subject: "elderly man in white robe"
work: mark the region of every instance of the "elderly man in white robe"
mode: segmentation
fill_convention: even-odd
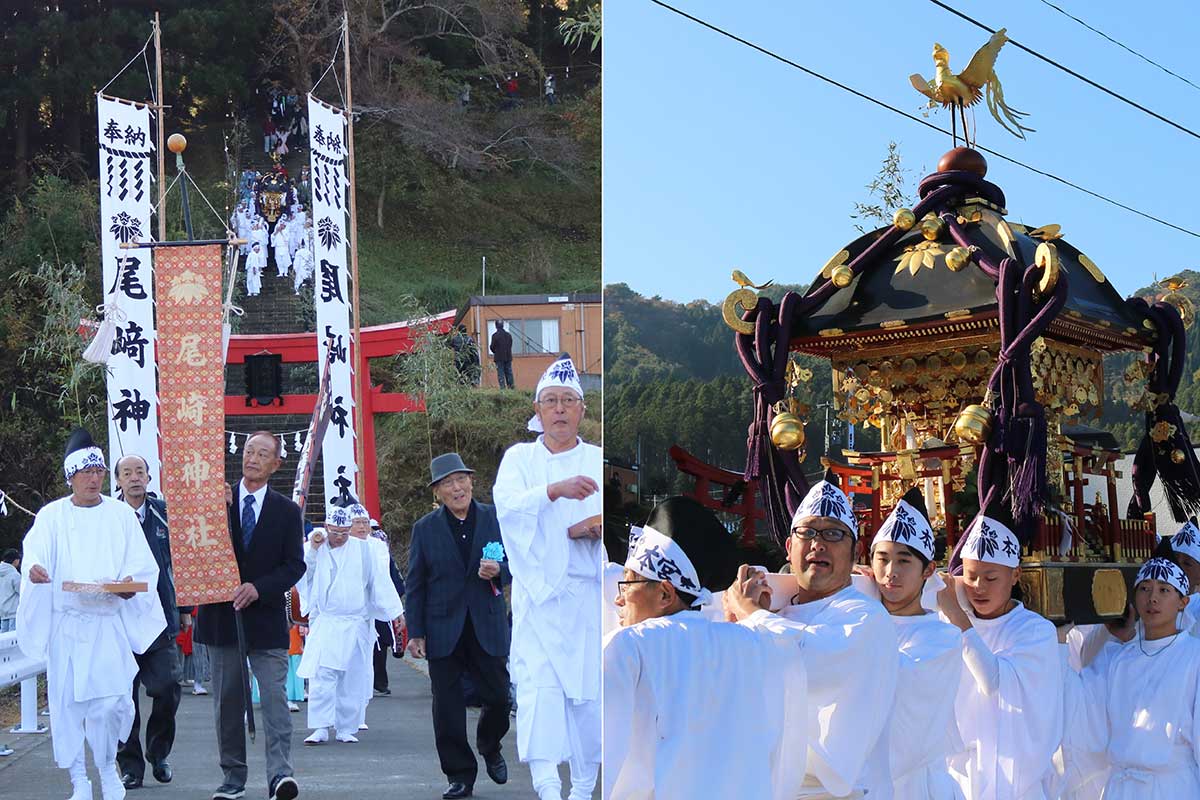
[[[569,760],[571,776],[570,800],[590,799],[597,778],[601,757],[601,645],[600,622],[602,557],[601,527],[601,450],[577,436],[585,409],[580,381],[570,357],[565,355],[551,365],[538,383],[529,429],[540,434],[535,442],[517,443],[504,454],[492,492],[512,573],[513,627],[511,669],[517,700],[517,742],[520,761],[529,763],[538,800],[561,800],[562,788],[556,765]]]
[[[127,504],[101,494],[107,470],[102,453],[86,431],[77,430],[69,440],[63,469],[72,494],[48,504],[39,511],[23,543],[22,584],[17,615],[20,647],[27,656],[47,661],[47,689],[55,764],[69,772],[73,787],[72,800],[91,800],[93,795],[85,764],[85,742],[90,745],[104,800],[120,800],[126,793],[115,762],[119,739],[129,732],[135,714],[130,692],[138,667],[133,653],[143,653],[167,625],[155,591],[112,593],[98,590],[98,583],[137,582],[157,586],[158,568],[135,513]]]
[[[622,611],[622,627],[607,635],[604,645],[604,799],[609,800],[693,800],[697,798],[750,798],[794,800],[801,786],[805,768],[803,734],[806,716],[806,677],[801,649],[783,637],[708,618],[700,609],[712,602],[711,589],[723,584],[737,567],[735,540],[714,515],[690,497],[673,497],[658,505],[631,546],[614,599]]]
[[[356,743],[365,685],[370,692],[372,677],[370,654],[375,642],[374,627],[363,624],[366,618],[390,620],[401,615],[404,610],[386,568],[374,556],[367,542],[350,536],[351,518],[346,508],[331,506],[327,510],[324,528],[317,528],[310,533],[305,555],[307,569],[298,587],[302,611],[310,620],[304,653],[297,674],[309,680],[308,723],[314,732],[304,740],[306,745],[317,745],[328,741],[330,727],[334,728],[338,742]]]
[[[895,628],[883,606],[851,585],[857,524],[850,502],[829,473],[812,487],[795,512],[786,546],[793,577],[776,576],[773,582],[758,570],[747,570],[747,579],[735,582],[724,594],[726,614],[742,624],[787,637],[803,650],[808,678],[807,728],[783,734],[807,741],[807,768],[799,798],[892,798],[888,729],[897,680],[899,658]],[[775,605],[760,590],[769,585],[791,593],[777,613],[767,610]]]
[[[956,701],[956,716],[966,751],[951,759],[951,769],[969,800],[1043,800],[1056,794],[1050,785],[1057,780],[1053,760],[1062,740],[1064,708],[1064,673],[1057,633],[1053,624],[1012,598],[1012,590],[1020,578],[1020,543],[1008,525],[1009,515],[1001,503],[992,503],[968,527],[962,552],[963,575],[946,581],[958,590],[937,595],[942,614],[963,632],[963,674]]]

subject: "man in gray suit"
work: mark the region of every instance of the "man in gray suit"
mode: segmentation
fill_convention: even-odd
[[[416,658],[429,658],[435,739],[442,770],[450,783],[442,796],[447,800],[471,796],[478,769],[476,758],[467,741],[465,699],[461,676],[467,672],[484,703],[476,732],[476,744],[490,778],[499,785],[507,782],[507,766],[501,754],[501,742],[509,727],[509,678],[506,661],[509,653],[510,635],[506,604],[500,588],[511,581],[494,506],[473,501],[472,473],[457,453],[447,453],[432,459],[430,485],[441,506],[414,523],[407,578],[406,610],[410,636],[409,652]]]

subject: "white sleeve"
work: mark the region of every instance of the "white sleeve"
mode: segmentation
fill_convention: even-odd
[[[32,527],[25,537],[22,544],[21,585],[17,614],[17,629],[22,632],[17,644],[28,658],[43,660],[47,657],[53,598],[53,583],[55,579],[49,516],[53,513],[48,506],[37,513]],[[44,584],[33,584],[28,576],[34,565],[44,567],[52,582]]]
[[[632,638],[625,630],[618,630],[605,641],[603,649],[603,691],[604,703],[603,726],[603,744],[604,762],[602,798],[613,797],[613,790],[630,755],[635,698],[641,670],[640,655]],[[652,776],[647,776],[650,782],[654,782]]]

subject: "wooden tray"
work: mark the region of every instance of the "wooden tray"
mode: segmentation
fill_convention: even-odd
[[[128,593],[140,593],[150,591],[147,582],[127,582],[91,583],[64,581],[62,585],[63,591],[87,594],[98,594],[109,593],[113,594]]]

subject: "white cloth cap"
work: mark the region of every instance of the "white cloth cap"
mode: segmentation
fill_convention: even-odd
[[[648,579],[668,581],[679,590],[697,597],[696,605],[703,606],[712,602],[712,593],[700,585],[699,578],[694,566],[684,551],[675,541],[649,526],[644,526],[638,539],[631,546],[624,567]]]
[[[350,527],[352,523],[352,519],[350,513],[346,508],[338,506],[331,505],[326,508],[325,526],[346,527]]]
[[[875,536],[872,545],[881,541],[891,541],[905,545],[919,552],[932,562],[935,553],[933,530],[924,515],[902,498],[886,519]]]
[[[1188,596],[1190,589],[1186,575],[1180,567],[1165,558],[1156,557],[1145,562],[1139,571],[1135,581],[1135,586],[1146,580],[1152,579],[1170,584],[1180,592],[1184,597]]]
[[[107,470],[102,451],[97,447],[87,447],[67,454],[64,459],[64,471],[67,482],[69,483],[74,474],[82,470],[94,467],[98,467]]]
[[[1012,568],[1018,567],[1021,549],[1019,541],[1013,532],[1004,524],[981,513],[973,521],[967,531],[967,540],[961,552],[961,557],[989,563],[993,563]]]
[[[1190,521],[1182,526],[1170,539],[1171,549],[1176,553],[1184,553],[1200,563],[1200,531],[1194,523]]]
[[[552,387],[565,387],[575,392],[582,401],[584,395],[581,384],[572,359],[567,355],[550,364],[538,382],[534,396],[535,403],[539,398],[543,390]],[[534,413],[527,425],[528,430],[539,433],[544,433],[544,428],[538,416]]]
[[[858,523],[849,500],[838,486],[827,480],[821,480],[812,487],[798,507],[792,518],[791,527],[795,528],[801,519],[816,516],[837,519],[847,526],[853,536],[857,539]]]

